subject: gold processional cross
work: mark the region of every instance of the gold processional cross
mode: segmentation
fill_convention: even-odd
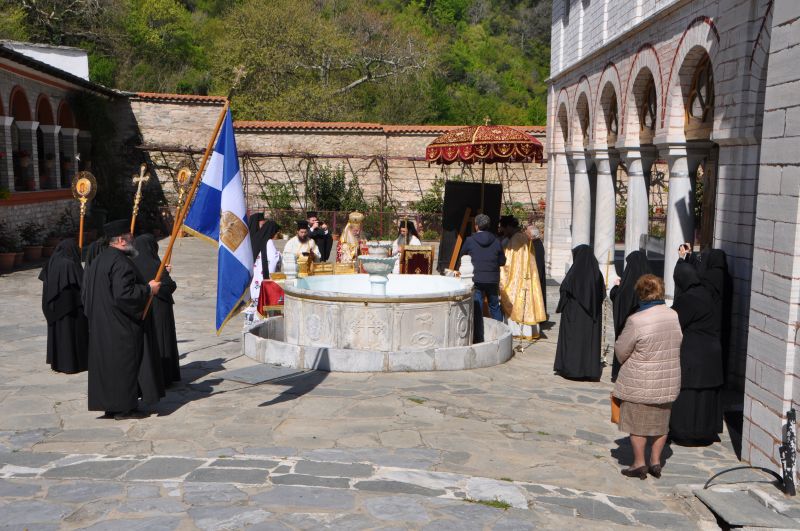
[[[134,234],[135,221],[138,214],[139,205],[142,194],[142,187],[150,178],[150,174],[146,172],[147,166],[144,162],[140,167],[140,171],[139,175],[133,175],[133,184],[137,186],[137,190],[134,197],[133,212],[131,221],[130,232]]]

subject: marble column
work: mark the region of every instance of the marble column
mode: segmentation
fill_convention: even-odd
[[[19,133],[19,151],[28,153],[29,160],[23,171],[27,174],[22,176],[23,180],[33,182],[33,190],[39,190],[38,146],[37,145],[37,129],[40,123],[33,121],[16,121],[15,124]]]
[[[615,227],[615,195],[614,184],[608,150],[597,150],[594,154],[594,159],[597,169],[595,204],[595,217],[594,250],[601,272],[605,278],[607,287],[611,285],[611,280],[617,277],[614,265]]]
[[[13,121],[13,117],[0,116],[0,187],[4,188],[9,191],[14,191],[13,160],[12,152],[13,152],[11,133],[11,125]]]
[[[591,244],[591,194],[589,178],[584,150],[570,152],[573,163],[574,171],[573,206],[572,211],[572,245],[573,247],[583,244]]]
[[[60,132],[60,151],[64,158],[61,165],[62,168],[70,168],[67,175],[62,175],[62,183],[69,187],[74,176],[78,169],[78,165],[75,160],[75,157],[78,153],[78,135],[80,131],[75,128],[62,128]]]
[[[59,132],[62,126],[54,125],[40,125],[39,128],[42,132],[44,141],[43,143],[44,153],[42,158],[47,166],[46,168],[39,168],[40,173],[49,173],[49,188],[58,188],[60,184],[60,163]],[[51,157],[49,161],[46,158]]]
[[[694,235],[694,203],[692,195],[692,186],[689,168],[686,144],[672,144],[664,147],[659,147],[659,151],[666,156],[669,165],[668,198],[664,266],[664,276],[666,296],[671,299],[674,295],[674,288],[673,271],[678,258],[678,247],[685,242],[693,243]]]
[[[634,146],[621,149],[621,155],[626,163],[628,178],[628,185],[626,205],[625,256],[636,250],[640,249],[641,237],[649,233],[649,201],[646,175],[649,173],[657,154],[655,148]]]

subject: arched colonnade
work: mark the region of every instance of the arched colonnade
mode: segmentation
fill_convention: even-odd
[[[650,206],[648,190],[656,161],[663,161],[668,169],[668,199],[666,207],[666,234],[664,240],[664,271],[668,296],[674,292],[671,272],[677,259],[677,248],[683,241],[702,246],[713,245],[714,207],[713,200],[716,147],[713,141],[715,108],[721,103],[714,99],[714,76],[720,38],[711,20],[701,17],[691,23],[684,33],[677,48],[669,48],[661,52],[649,44],[642,45],[624,69],[610,61],[592,81],[585,75],[565,87],[556,86],[555,117],[552,124],[549,160],[554,172],[551,202],[560,202],[571,211],[571,226],[552,224],[555,238],[570,242],[572,247],[582,244],[591,244],[610,287],[616,275],[613,264],[617,224],[617,176],[620,169],[627,174],[627,191],[623,198],[625,256],[645,243],[649,233]],[[697,211],[698,183],[704,196]]]

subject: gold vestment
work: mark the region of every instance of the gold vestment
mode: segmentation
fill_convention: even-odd
[[[536,260],[531,241],[524,232],[518,232],[510,238],[505,250],[506,265],[501,268],[499,291],[503,313],[511,320],[522,325],[535,325],[546,320],[546,312],[543,301],[542,288],[538,273]]]

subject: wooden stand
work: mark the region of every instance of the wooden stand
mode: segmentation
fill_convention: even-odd
[[[449,264],[449,269],[454,271],[457,262],[466,231],[467,225],[471,219],[471,208],[467,208],[465,211],[461,226],[459,232]]]

